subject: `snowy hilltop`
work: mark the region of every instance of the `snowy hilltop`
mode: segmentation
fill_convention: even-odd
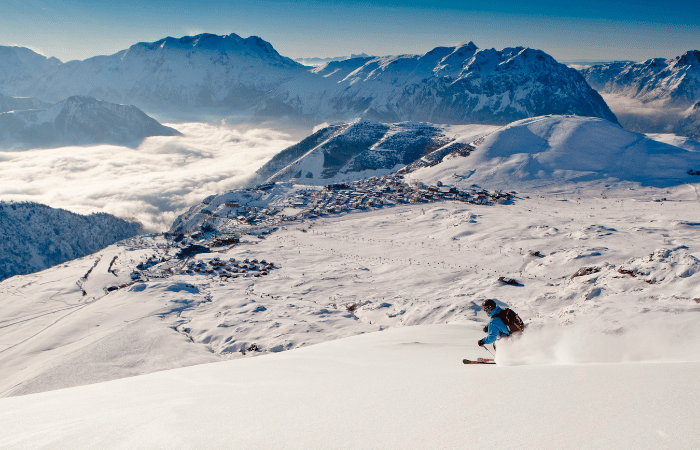
[[[580,70],[589,84],[603,94],[625,127],[631,130],[641,132],[672,132],[696,138],[700,137],[700,119],[697,112],[700,101],[700,51],[694,50],[671,59],[657,58],[639,62],[616,62],[596,65]]]
[[[468,137],[475,139],[497,127],[479,125],[449,126],[410,122],[386,124],[368,120],[358,120],[353,122],[324,127],[295,145],[280,152],[258,170],[253,182],[260,184],[289,181],[310,185],[323,185],[355,180],[393,173],[439,150],[446,154],[455,151],[468,151],[466,143],[455,143],[456,137],[461,135],[461,141]]]
[[[93,253],[115,242],[144,232],[140,224],[123,220],[108,214],[101,213],[84,216],[34,203],[15,203],[0,202],[0,281],[18,274],[27,274],[43,270],[49,267]]]
[[[113,55],[61,63],[54,59],[29,55],[27,49],[3,46],[0,56],[4,71],[0,73],[0,90],[7,94],[37,97],[46,101],[56,101],[71,95],[87,95],[113,102],[132,104],[150,111],[189,112],[194,108],[210,113],[239,114],[258,120],[286,117],[309,122],[353,120],[357,116],[384,122],[425,121],[436,123],[475,123],[504,124],[513,120],[546,114],[573,114],[601,117],[615,122],[616,118],[599,95],[586,82],[578,72],[559,63],[543,51],[526,48],[478,49],[472,42],[452,47],[438,47],[424,54],[377,57],[362,56],[309,68],[281,55],[267,42],[255,36],[244,39],[234,34],[223,36],[203,34],[176,39],[169,37],[153,43],[140,43]]]
[[[440,164],[419,170],[409,175],[429,183],[457,177],[457,184],[465,186],[475,183],[489,188],[565,190],[586,183],[604,188],[612,184],[629,183],[644,186],[665,187],[700,182],[700,152],[696,151],[697,145],[686,144],[689,150],[652,139],[644,135],[627,131],[618,125],[598,118],[569,116],[547,116],[516,121],[472,142],[474,150],[468,158],[447,158]]]
[[[108,144],[131,146],[136,146],[148,136],[173,136],[181,134],[176,130],[163,125],[134,106],[115,104],[84,96],[72,96],[53,105],[38,104],[39,108],[9,111],[0,114],[0,146],[7,148],[44,148],[74,145],[85,145]]]

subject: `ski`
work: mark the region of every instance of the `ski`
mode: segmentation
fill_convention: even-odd
[[[464,359],[463,362],[465,364],[496,364],[495,361],[481,358],[476,359],[478,360],[472,360]]]

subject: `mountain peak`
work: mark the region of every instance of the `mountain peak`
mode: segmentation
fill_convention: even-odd
[[[678,64],[683,65],[700,66],[700,51],[696,50],[691,50],[678,57]]]
[[[149,43],[144,42],[136,44],[124,53],[124,55],[128,54],[131,50],[144,49],[151,51],[162,51],[171,50],[194,51],[200,50],[213,51],[225,54],[248,53],[256,54],[263,58],[271,58],[276,61],[282,61],[287,64],[301,67],[301,65],[288,58],[281,56],[270,43],[257,36],[251,36],[247,38],[243,38],[234,33],[227,35],[219,35],[207,33],[204,33],[192,36],[184,36],[179,38],[167,37],[157,41]]]

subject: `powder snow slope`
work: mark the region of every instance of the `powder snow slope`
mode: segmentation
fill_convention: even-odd
[[[410,449],[517,448],[560,449],[564,448],[623,449],[694,448],[700,445],[695,411],[700,395],[695,387],[699,362],[521,366],[517,367],[463,366],[460,359],[481,354],[467,343],[481,336],[478,324],[442,325],[382,331],[256,359],[209,364],[93,385],[16,398],[0,399],[0,448],[17,450],[34,448],[53,449],[204,448],[269,449],[373,448]]]
[[[456,157],[444,160],[441,164],[414,172],[409,176],[430,183],[459,179],[458,184],[467,185],[474,183],[489,188],[514,189],[535,188],[564,189],[582,182],[594,182],[600,185],[624,182],[645,186],[666,187],[698,182],[697,177],[687,173],[700,167],[700,154],[651,139],[647,136],[627,131],[617,125],[598,118],[567,116],[545,116],[514,122],[474,142],[476,149],[468,158]]]

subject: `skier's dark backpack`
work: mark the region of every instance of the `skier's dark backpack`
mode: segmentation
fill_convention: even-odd
[[[517,313],[507,307],[492,317],[499,317],[504,323],[508,329],[510,334],[517,332],[522,332],[525,327],[524,323]]]

